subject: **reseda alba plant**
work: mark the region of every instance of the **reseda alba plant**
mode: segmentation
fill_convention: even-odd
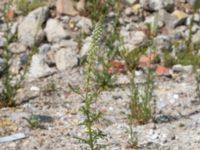
[[[69,86],[72,90],[82,96],[83,100],[84,100],[84,104],[81,109],[81,111],[85,117],[85,119],[80,125],[84,126],[86,129],[85,134],[87,135],[84,137],[75,137],[83,143],[87,144],[90,150],[98,150],[100,149],[104,146],[102,145],[97,144],[97,140],[102,138],[105,136],[102,131],[93,127],[95,122],[101,117],[101,113],[91,108],[91,106],[95,101],[96,100],[99,93],[99,91],[95,88],[95,84],[93,83],[95,74],[95,68],[94,68],[97,57],[96,58],[99,49],[100,41],[102,36],[102,32],[103,18],[101,18],[99,22],[96,25],[94,30],[92,34],[92,38],[89,49],[87,59],[87,61],[85,65],[85,72],[84,89],[84,93],[81,92],[79,88],[75,88],[70,85]]]

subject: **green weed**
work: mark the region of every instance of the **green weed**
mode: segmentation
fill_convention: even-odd
[[[43,0],[31,0],[33,1],[25,0],[16,0],[15,3],[18,10],[22,12],[23,15],[26,15],[31,11],[39,7],[43,6],[45,1]]]
[[[93,20],[91,21],[94,21],[94,23],[98,21],[101,15],[102,16],[106,16],[107,13],[108,15],[109,10],[115,6],[116,0],[104,0],[106,1],[98,0],[86,0],[86,7],[85,5],[86,10],[86,14],[90,16],[89,17]]]
[[[153,73],[151,69],[148,69],[147,76],[146,74],[145,82],[140,86],[137,84],[136,83],[134,79],[134,72],[131,80],[130,91],[131,89],[130,102],[129,107],[131,112],[130,117],[130,118],[132,121],[136,121],[137,123],[142,124],[147,123],[151,118],[152,120],[153,110],[152,103],[153,95],[152,95],[154,87],[154,77]]]
[[[41,126],[41,121],[39,117],[40,116],[34,115],[32,114],[29,118],[23,117],[22,119],[26,120],[29,125],[30,128],[33,129],[40,128]]]
[[[137,65],[138,65],[138,61],[141,55],[145,53],[146,51],[146,47],[140,47],[135,49],[131,51],[130,51],[126,49],[121,50],[120,52],[120,56],[125,60],[126,64],[127,67],[130,72],[131,72],[136,69]]]
[[[0,95],[0,107],[15,106],[15,100],[14,100],[18,90],[22,87],[25,76],[28,71],[33,54],[37,51],[36,43],[35,45],[34,43],[29,54],[28,55],[27,63],[24,66],[24,68],[20,75],[20,76],[16,82],[14,84],[13,81],[13,77],[11,74],[10,69],[13,56],[13,55],[9,48],[9,44],[17,40],[16,35],[11,33],[12,22],[10,22],[6,21],[6,13],[10,8],[12,1],[9,1],[8,3],[4,5],[4,11],[3,11],[5,23],[6,25],[6,29],[4,33],[4,37],[6,40],[6,41],[3,47],[3,55],[2,55],[5,62],[4,67],[4,69],[2,77],[3,90],[1,94]]]
[[[99,111],[92,109],[91,105],[95,102],[99,93],[99,92],[95,87],[94,83],[93,83],[95,68],[94,70],[96,60],[96,56],[98,52],[99,48],[100,40],[101,40],[102,32],[103,19],[100,19],[100,20],[96,25],[92,35],[92,39],[89,50],[86,63],[85,66],[85,75],[84,90],[84,94],[78,87],[74,87],[70,85],[69,84],[70,89],[80,95],[83,99],[84,100],[84,104],[82,108],[81,107],[81,111],[85,117],[85,119],[80,125],[84,126],[86,129],[86,137],[74,137],[77,139],[81,142],[87,144],[89,149],[92,150],[98,150],[100,149],[104,146],[97,143],[97,139],[101,139],[105,136],[102,131],[93,127],[95,122],[101,117],[101,113]]]
[[[97,89],[101,91],[101,90],[105,90],[113,87],[113,83],[115,80],[109,72],[109,66],[110,68],[109,62],[102,57],[103,58],[100,58],[98,59],[101,66],[101,70],[96,70],[94,73],[94,82],[96,86]]]

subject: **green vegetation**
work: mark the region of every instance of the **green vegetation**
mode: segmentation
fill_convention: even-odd
[[[20,72],[20,75],[18,79],[14,82],[13,81],[14,78],[11,73],[11,70],[10,70],[12,62],[13,54],[10,50],[9,48],[9,44],[17,40],[16,35],[11,33],[12,22],[5,21],[6,25],[6,29],[5,32],[4,37],[6,40],[6,41],[3,47],[3,53],[2,55],[5,63],[4,64],[4,68],[2,78],[3,91],[2,92],[0,95],[0,107],[8,107],[15,106],[15,98],[18,90],[22,87],[25,76],[27,74],[30,64],[33,54],[34,54],[38,51],[37,50],[36,44],[33,44],[29,53],[28,56],[26,64],[24,66],[23,71]],[[3,11],[4,16],[4,20],[6,20],[6,13],[10,8],[12,0],[10,3],[5,4],[4,9],[4,13]],[[39,20],[38,23],[40,23]],[[37,29],[36,33],[38,31]]]
[[[34,115],[32,114],[29,118],[23,117],[24,121],[25,119],[29,125],[30,128],[32,129],[41,128],[41,121],[39,116],[38,115]]]
[[[125,49],[120,52],[120,56],[125,60],[126,64],[127,67],[130,72],[131,72],[136,69],[137,65],[138,65],[138,61],[141,55],[145,53],[146,52],[146,48],[144,47],[140,47],[135,49],[131,51],[130,51],[126,49]]]
[[[89,17],[93,20],[92,21],[96,22],[98,21],[100,16],[106,16],[104,15],[108,14],[109,10],[113,8],[113,7],[116,3],[116,0],[107,0],[103,1],[99,0],[86,0],[86,14],[90,16]]]
[[[130,100],[130,104],[129,105],[131,113],[129,117],[133,122],[136,121],[136,123],[143,124],[147,123],[151,118],[152,120],[153,110],[152,102],[153,98],[153,95],[152,95],[154,87],[154,76],[152,70],[153,69],[148,69],[147,76],[146,74],[145,81],[141,86],[136,83],[134,79],[134,73],[133,71],[133,76],[131,80],[130,90],[131,90]]]
[[[102,37],[103,19],[100,19],[100,20],[96,25],[92,35],[92,39],[89,50],[86,64],[85,65],[85,76],[84,89],[84,93],[82,93],[78,87],[73,87],[70,85],[68,86],[72,89],[71,90],[82,96],[84,103],[83,108],[82,106],[81,111],[85,117],[85,120],[79,125],[83,125],[86,129],[86,137],[76,137],[77,139],[86,144],[87,144],[89,149],[93,150],[97,150],[101,149],[103,145],[98,145],[97,140],[102,138],[105,136],[102,131],[93,127],[94,123],[101,117],[101,113],[97,110],[93,110],[91,106],[96,100],[99,93],[99,91],[94,87],[93,80],[95,69],[94,69],[96,57],[95,56],[97,55],[101,38]]]
[[[94,84],[95,84],[97,89],[101,91],[102,90],[106,90],[113,87],[113,83],[115,80],[109,72],[108,69],[109,71],[109,66],[110,66],[108,61],[104,58],[103,57],[98,59],[101,66],[101,70],[96,70],[94,73]]]
[[[35,9],[44,5],[45,3],[45,1],[43,0],[33,0],[31,1],[27,0],[16,0],[15,3],[18,10],[22,12],[23,15],[26,15],[31,11]]]

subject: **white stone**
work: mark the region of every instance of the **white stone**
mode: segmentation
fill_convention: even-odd
[[[45,29],[45,30],[47,37],[48,41],[51,42],[58,42],[66,38],[70,38],[70,36],[68,32],[64,29],[63,24],[56,19],[49,19],[47,22]]]
[[[56,71],[52,69],[45,63],[45,56],[41,54],[35,54],[34,56],[33,54],[32,60],[29,71],[27,75],[29,77],[34,79],[37,78],[44,77],[50,75]]]
[[[68,68],[72,68],[73,66],[77,65],[77,55],[76,53],[73,49],[69,48],[62,48],[62,49],[56,52],[55,57],[56,66],[58,70],[64,70]]]
[[[48,16],[49,12],[49,11],[48,7],[41,7],[29,13],[19,25],[18,30],[18,35],[19,41],[23,43],[24,45],[31,46],[35,43],[40,43],[44,38],[44,32],[42,30],[42,26],[43,24],[46,20]]]

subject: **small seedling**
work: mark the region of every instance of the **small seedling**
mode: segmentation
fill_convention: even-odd
[[[32,129],[41,128],[41,121],[39,116],[38,115],[34,115],[32,114],[29,118],[23,117],[22,119],[26,120],[29,125],[30,128]]]
[[[134,132],[133,129],[132,124],[130,121],[129,128],[129,134],[130,138],[129,136],[128,147],[131,148],[137,148],[138,146],[138,137],[137,132]]]

